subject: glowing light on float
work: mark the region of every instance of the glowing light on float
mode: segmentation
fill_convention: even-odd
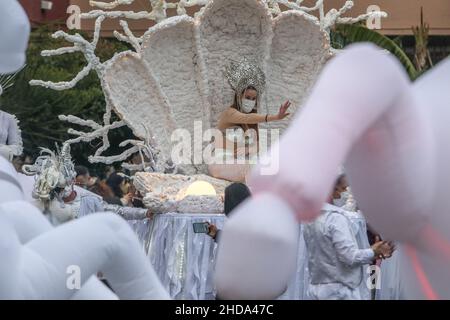
[[[184,194],[184,196],[215,196],[217,195],[216,191],[213,186],[213,185],[205,181],[195,181],[187,188]]]

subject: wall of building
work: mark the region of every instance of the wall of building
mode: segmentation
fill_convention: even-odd
[[[389,17],[382,20],[382,28],[381,32],[390,35],[399,35],[412,34],[411,27],[416,26],[420,24],[420,11],[423,7],[424,21],[430,25],[430,35],[450,35],[450,0],[354,0],[355,6],[352,10],[352,16],[355,16],[362,12],[366,11],[369,5],[378,5],[384,11],[388,13]],[[329,0],[324,2],[330,7],[336,7],[341,6],[346,0]]]
[[[33,25],[37,25],[48,22],[57,21],[65,21],[67,16],[66,11],[70,4],[70,0],[51,0],[52,4],[52,10],[41,10],[41,0],[19,0],[19,1],[26,11],[28,16]]]
[[[430,35],[450,35],[450,0],[354,0],[355,6],[349,13],[352,17],[366,12],[369,5],[378,5],[384,11],[388,12],[389,17],[382,20],[382,33],[390,35],[403,35],[412,34],[411,27],[420,24],[420,9],[423,8],[425,22],[430,23]],[[149,10],[149,0],[137,0],[131,5],[119,7],[120,9],[136,11]],[[130,25],[135,32],[139,34],[148,29],[153,23],[150,21],[143,20],[131,22]],[[121,30],[117,21],[107,21],[104,26],[104,34],[111,34],[114,29]],[[334,8],[339,8],[344,4],[346,0],[325,0],[327,10]],[[91,10],[87,0],[70,0],[71,4],[76,4],[80,6],[83,12]],[[92,21],[82,21],[82,29],[88,30],[92,30],[94,25]],[[306,0],[303,4],[308,5],[315,3],[315,0]],[[190,10],[191,16],[196,10],[195,8]],[[175,14],[174,10],[168,10],[169,14]]]

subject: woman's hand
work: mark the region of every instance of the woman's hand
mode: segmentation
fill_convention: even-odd
[[[282,120],[283,119],[289,115],[291,114],[289,113],[287,113],[288,108],[290,107],[291,103],[290,101],[286,101],[285,103],[280,106],[279,112],[277,116],[278,120]]]
[[[211,238],[215,239],[217,232],[217,227],[213,224],[208,223],[208,234]]]

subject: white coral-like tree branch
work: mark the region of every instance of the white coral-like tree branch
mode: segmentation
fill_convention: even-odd
[[[94,69],[101,82],[103,79],[105,64],[101,62],[95,53],[100,36],[101,26],[106,17],[100,16],[96,19],[93,38],[90,43],[79,34],[71,35],[62,31],[55,32],[52,37],[56,39],[62,38],[69,42],[73,43],[73,47],[65,47],[52,50],[45,50],[40,54],[47,57],[79,52],[83,54],[88,64],[71,80],[58,82],[36,80],[31,80],[29,85],[40,86],[60,91],[70,89],[76,86],[76,84],[84,78]],[[110,145],[108,137],[109,130],[121,127],[126,124],[122,121],[116,121],[111,123],[112,107],[107,103],[105,113],[103,117],[103,124],[99,124],[92,120],[85,120],[72,115],[66,116],[62,115],[58,117],[60,120],[92,129],[94,131],[88,132],[82,132],[69,128],[67,133],[77,136],[77,138],[71,139],[66,142],[70,144],[82,142],[90,142],[98,138],[102,138],[102,146],[95,151],[95,156],[98,156],[108,149]]]
[[[138,54],[141,50],[141,45],[143,40],[143,36],[139,37],[136,37],[132,32],[129,27],[127,22],[124,20],[120,20],[120,24],[122,27],[124,31],[125,35],[124,35],[117,31],[114,31],[114,36],[120,41],[126,42],[127,43],[131,45],[135,50]]]
[[[64,90],[72,88],[92,71],[95,71],[103,86],[105,66],[109,61],[102,63],[95,53],[100,36],[102,22],[106,19],[119,19],[123,32],[114,31],[114,36],[119,40],[131,45],[139,55],[144,36],[136,37],[133,33],[124,19],[133,20],[147,19],[158,23],[168,18],[166,9],[176,9],[177,15],[186,15],[186,8],[199,6],[200,10],[196,14],[200,13],[211,0],[182,0],[171,2],[164,0],[148,0],[152,10],[139,12],[131,11],[123,11],[115,10],[118,6],[134,4],[135,0],[116,0],[107,2],[90,0],[90,6],[96,9],[81,14],[81,19],[96,19],[92,42],[88,41],[78,34],[72,35],[62,31],[55,32],[52,37],[56,39],[63,38],[74,46],[42,51],[42,56],[48,57],[79,52],[83,54],[86,60],[87,64],[72,80],[57,82],[38,80],[29,81],[31,85],[44,87],[56,90]],[[143,140],[126,140],[119,145],[123,147],[131,145],[131,147],[118,155],[110,156],[103,156],[103,154],[110,146],[108,135],[109,131],[126,125],[124,121],[117,121],[110,123],[113,110],[107,98],[106,107],[102,125],[92,120],[87,120],[71,115],[60,115],[58,119],[93,130],[89,132],[82,132],[72,128],[68,129],[68,133],[77,137],[66,141],[70,144],[82,142],[90,142],[96,139],[101,139],[102,143],[93,156],[89,156],[89,162],[100,162],[109,164],[114,162],[123,161],[136,152],[140,154],[142,161],[141,165],[122,164],[126,168],[153,171],[162,171],[166,169],[157,156],[160,152],[154,149],[150,137]],[[329,32],[336,23],[349,24],[373,18],[380,18],[388,16],[385,12],[377,11],[363,14],[355,18],[342,16],[354,6],[353,1],[347,1],[340,10],[332,9],[325,14],[324,7],[324,0],[317,0],[313,6],[308,7],[302,5],[305,0],[261,0],[266,4],[272,15],[277,16],[282,12],[281,6],[293,10],[300,11],[311,20],[316,21],[322,30]],[[145,159],[149,159],[146,163]]]

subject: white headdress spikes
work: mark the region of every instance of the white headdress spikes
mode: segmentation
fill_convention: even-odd
[[[70,144],[64,144],[61,150],[56,153],[48,149],[42,149],[41,154],[36,160],[33,165],[25,165],[23,168],[23,172],[28,175],[36,175],[35,183],[33,192],[33,196],[42,200],[48,200],[57,187],[62,189],[72,185],[76,177],[76,174],[70,153]]]

